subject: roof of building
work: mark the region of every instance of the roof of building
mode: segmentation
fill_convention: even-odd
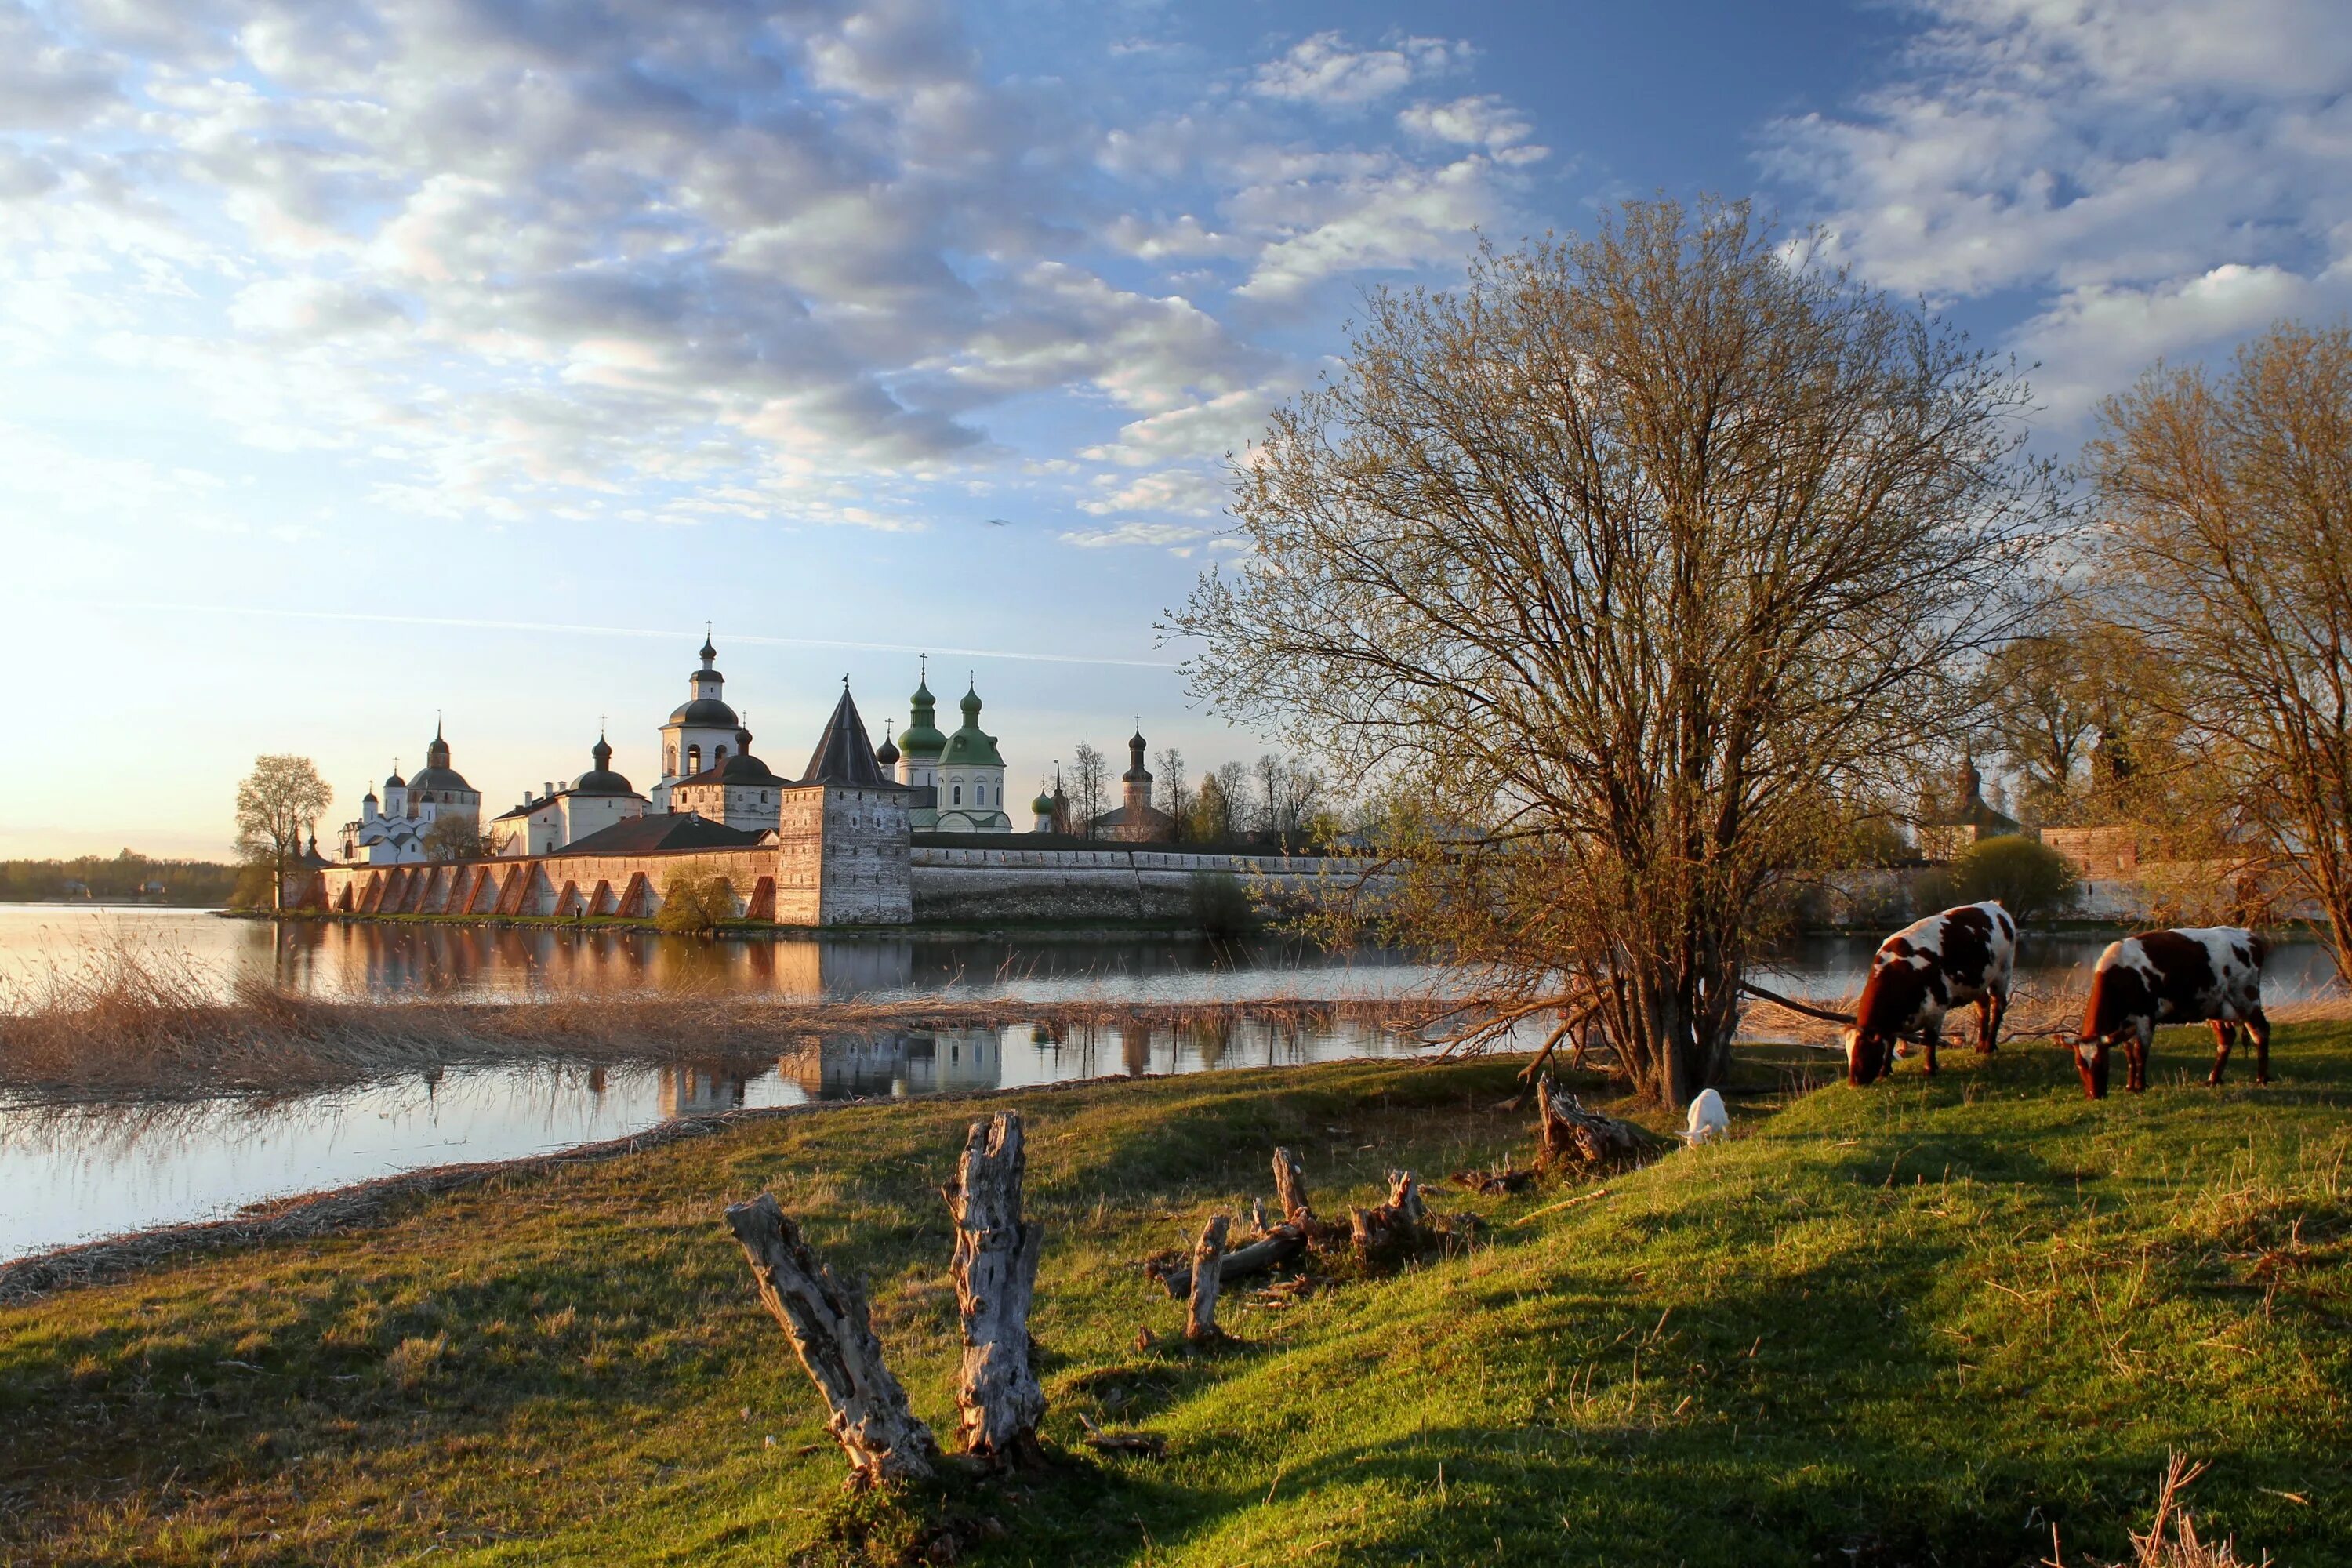
[[[678,706],[670,716],[669,723],[702,727],[734,728],[740,722],[733,708],[716,698],[697,698]]]
[[[775,773],[765,762],[749,751],[749,731],[739,731],[739,743],[743,748],[698,773],[678,780],[677,785],[717,784],[738,787],[784,787],[792,782]]]
[[[883,772],[845,680],[842,695],[826,724],[800,781],[803,784],[838,784],[866,787],[898,787]]]
[[[1148,826],[1155,827],[1173,826],[1174,819],[1169,815],[1147,804],[1132,811],[1124,806],[1107,811],[1096,816],[1093,820],[1098,828],[1132,826]]]
[[[1002,767],[1005,765],[997,747],[996,739],[981,731],[978,722],[982,705],[974,689],[969,689],[960,704],[963,717],[963,725],[947,740],[940,757],[940,765],[983,766]]]
[[[472,793],[472,787],[463,775],[447,766],[427,766],[411,777],[406,786],[412,791],[454,791]]]
[[[394,771],[384,780],[385,789],[404,789],[408,786],[395,766]]]
[[[692,813],[660,813],[627,819],[574,840],[552,854],[559,856],[643,853],[692,849],[744,847],[757,843],[761,836],[758,831],[731,828]]]
[[[632,795],[635,794],[629,780],[610,768],[612,748],[601,734],[598,742],[592,748],[593,768],[578,776],[572,785],[571,793],[604,795]]]
[[[886,770],[893,767],[899,759],[900,753],[891,739],[887,734],[876,751],[877,762]]]

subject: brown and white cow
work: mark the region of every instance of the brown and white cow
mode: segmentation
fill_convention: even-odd
[[[2256,1047],[2256,1083],[2268,1083],[2267,1061],[2270,1029],[2260,998],[2261,972],[2268,949],[2261,937],[2242,928],[2216,927],[2146,931],[2108,945],[2095,966],[2083,1031],[2060,1042],[2071,1047],[2087,1096],[2096,1100],[2106,1094],[2110,1047],[2120,1042],[2126,1055],[2128,1091],[2144,1091],[2147,1058],[2155,1030],[2161,1024],[2210,1022],[2217,1047],[2208,1084],[2221,1084],[2235,1031],[2242,1026]]]
[[[1978,1051],[1994,1051],[2011,984],[2018,933],[2014,919],[1996,901],[1954,908],[1917,921],[1887,938],[1877,950],[1857,1010],[1856,1023],[1843,1033],[1851,1085],[1862,1088],[1891,1070],[1894,1047],[1902,1038],[1924,1038],[1926,1072],[1933,1075],[1946,1015],[1951,1008],[1974,1004],[1979,1009]]]

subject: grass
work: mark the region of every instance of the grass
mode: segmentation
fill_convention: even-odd
[[[1549,1184],[1512,1198],[1439,1197],[1489,1222],[1474,1251],[1385,1279],[1351,1279],[1284,1310],[1229,1296],[1236,1349],[1194,1359],[1136,1335],[1176,1327],[1180,1308],[1144,1286],[1136,1261],[1265,1189],[1270,1147],[1297,1147],[1321,1206],[1370,1200],[1386,1163],[1437,1173],[1528,1152],[1528,1120],[1488,1114],[1514,1064],[1343,1064],[787,1116],[625,1158],[498,1181],[407,1206],[375,1229],[201,1258],[0,1311],[0,1558],[19,1562],[586,1563],[844,1562],[929,1538],[929,1518],[971,1521],[961,1561],[986,1563],[1548,1563],[1736,1564],[2035,1563],[2106,1562],[2129,1558],[2175,1451],[2211,1465],[2185,1498],[2200,1536],[2293,1564],[2352,1561],[2352,1027],[2305,1023],[2279,1030],[2273,1086],[2203,1089],[2197,1038],[2168,1033],[2151,1093],[2087,1103],[2059,1052],[2023,1047],[1862,1090],[1780,1093],[1801,1053],[1751,1054],[1729,1142],[1681,1152],[1570,1209]],[[940,1181],[973,1114],[1007,1103],[1029,1121],[1031,1209],[1050,1227],[1034,1318],[1055,1468],[930,1499],[846,1500],[818,1405],[717,1217],[723,1203],[772,1189],[833,1259],[869,1279],[881,1338],[924,1416],[951,1434],[956,1329]],[[1166,1433],[1168,1458],[1096,1458],[1077,1447],[1080,1417]]]

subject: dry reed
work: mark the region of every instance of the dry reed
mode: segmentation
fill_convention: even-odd
[[[1202,1031],[1245,1020],[1300,1033],[1345,1022],[1413,1034],[1432,1009],[1397,999],[1317,1001],[1276,998],[1238,1004],[1160,1004],[1118,1000],[1044,1002],[946,997],[895,1001],[785,1001],[727,994],[597,995],[568,993],[508,1002],[350,1000],[303,995],[252,976],[236,977],[226,994],[190,962],[119,945],[92,951],[26,984],[0,985],[0,1102],[33,1103],[282,1095],[344,1086],[387,1074],[534,1058],[567,1062],[749,1061],[799,1052],[829,1035],[1033,1025],[1071,1034],[1089,1029]]]

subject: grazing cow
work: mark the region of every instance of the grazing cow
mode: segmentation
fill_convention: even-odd
[[[1925,1040],[1925,1071],[1935,1074],[1945,1016],[1951,1008],[1972,1004],[1979,1007],[1978,1051],[1994,1051],[2011,989],[2018,931],[2015,921],[1997,901],[1954,908],[1916,922],[1886,939],[1878,948],[1858,1006],[1855,1023],[1843,1033],[1851,1085],[1862,1088],[1891,1070],[1893,1050],[1898,1040],[1915,1037]]]
[[[2144,1091],[2148,1052],[2158,1024],[2208,1022],[2217,1041],[2208,1084],[2221,1085],[2235,1031],[2242,1026],[2256,1048],[2256,1083],[2266,1084],[2270,1030],[2260,998],[2261,972],[2268,949],[2261,937],[2242,928],[2217,927],[2144,931],[2110,944],[2096,961],[2082,1033],[2060,1042],[2071,1047],[2087,1096],[2105,1097],[2110,1047],[2119,1042],[2126,1054],[2128,1091]]]

